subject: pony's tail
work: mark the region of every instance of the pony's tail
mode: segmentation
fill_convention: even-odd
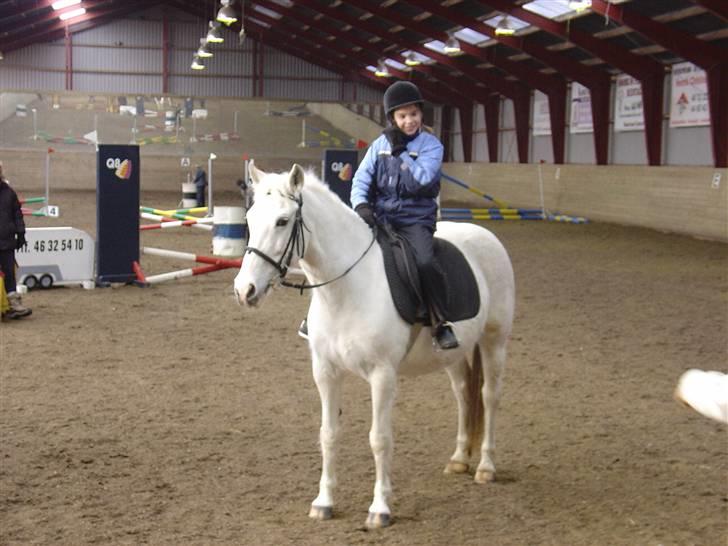
[[[473,349],[473,356],[467,371],[465,395],[467,407],[465,428],[468,438],[468,455],[471,456],[473,451],[478,451],[482,442],[484,425],[484,408],[482,396],[482,391],[484,383],[483,366],[480,346],[476,344]]]

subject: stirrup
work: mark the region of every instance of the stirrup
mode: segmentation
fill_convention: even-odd
[[[307,318],[304,318],[299,327],[297,332],[300,337],[304,339],[308,340]]]
[[[459,342],[454,332],[452,323],[448,322],[443,322],[435,326],[434,338],[438,347],[443,350],[453,349],[459,347]]]

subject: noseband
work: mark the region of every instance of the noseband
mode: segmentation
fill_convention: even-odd
[[[297,284],[284,280],[289,268],[295,251],[298,257],[302,259],[306,248],[304,231],[310,231],[303,221],[302,212],[303,201],[301,196],[296,197],[288,195],[289,199],[293,200],[297,205],[293,228],[280,259],[277,261],[258,249],[250,246],[246,248],[245,254],[251,253],[260,257],[275,268],[279,275],[280,284],[286,287],[299,289],[302,294],[304,290],[320,287],[332,283],[348,274],[364,257],[372,247],[376,239],[376,229],[374,229],[372,239],[369,245],[356,261],[342,273],[336,277],[327,281],[311,285],[304,282]]]

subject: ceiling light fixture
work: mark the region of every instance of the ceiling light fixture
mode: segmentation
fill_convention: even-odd
[[[86,13],[86,8],[80,8],[63,13],[59,15],[60,20],[65,21],[77,17]]]
[[[589,8],[590,8],[592,3],[591,0],[571,0],[567,6],[578,13],[584,11]]]
[[[495,34],[501,36],[510,36],[515,34],[515,29],[511,26],[509,21],[508,16],[503,16],[498,23],[495,30]]]
[[[200,58],[208,58],[213,56],[212,52],[207,45],[207,42],[205,38],[200,38],[200,46],[197,51],[197,56]]]
[[[228,26],[238,21],[238,18],[234,8],[232,6],[235,0],[221,0],[222,7],[220,9],[217,14],[216,20]]]
[[[411,67],[418,66],[421,64],[420,60],[418,59],[414,51],[410,51],[407,55],[405,61],[406,65]]]
[[[374,74],[378,77],[390,77],[391,75],[383,59],[380,59],[377,63],[377,68]]]
[[[209,29],[205,40],[209,43],[220,43],[224,42],[224,38],[222,34],[220,24],[210,21],[209,24]]]
[[[74,5],[80,4],[82,0],[59,0],[52,3],[52,8],[57,11]]]
[[[449,55],[453,55],[461,53],[461,49],[459,41],[455,37],[452,33],[448,33],[448,37],[444,45],[443,49],[445,53]]]
[[[191,65],[191,69],[196,70],[201,70],[205,69],[205,65],[204,64],[201,60],[198,55],[194,55],[193,60]]]

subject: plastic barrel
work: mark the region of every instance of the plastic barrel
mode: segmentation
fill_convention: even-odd
[[[165,114],[165,129],[166,131],[170,131],[174,129],[176,122],[176,116],[174,111],[166,111]]]
[[[213,223],[213,240],[212,242],[213,254],[217,256],[234,257],[239,257],[243,256],[245,241],[244,237],[245,233],[245,216],[243,207],[214,206]]]
[[[192,208],[197,206],[196,193],[196,187],[194,183],[182,183],[182,208]]]

